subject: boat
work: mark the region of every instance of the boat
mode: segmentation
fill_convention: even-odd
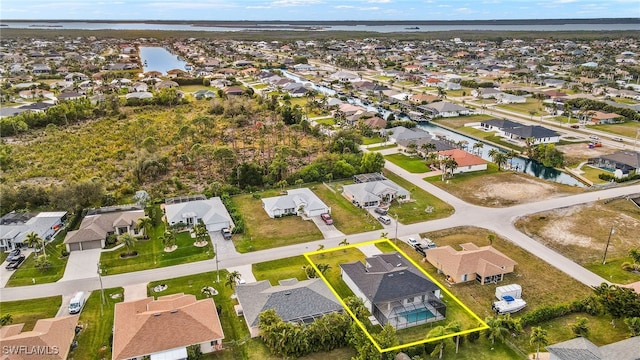
[[[404,29],[409,30],[419,30],[420,28],[416,26],[417,27],[407,27]]]
[[[514,298],[511,296],[507,295],[502,297],[503,300],[494,302],[492,305],[492,308],[496,313],[501,315],[504,314],[514,313],[519,311],[526,307],[526,302],[522,299],[518,298]]]

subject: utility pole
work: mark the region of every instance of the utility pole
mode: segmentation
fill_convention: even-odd
[[[397,244],[398,232],[398,215],[396,212],[395,216],[396,220],[395,225],[395,231],[394,244],[398,245]]]
[[[217,278],[216,282],[218,283],[220,282],[219,275],[219,255],[217,249],[217,241],[218,240],[214,239],[214,250],[215,254],[216,270],[216,278]]]
[[[98,262],[97,267],[97,272],[99,279],[101,291],[101,315],[103,315],[103,309],[105,302],[104,289],[101,274],[102,273],[101,264],[102,263]]]
[[[606,264],[606,257],[612,234],[615,232],[613,225],[612,225],[610,230],[607,242],[604,253],[603,257],[603,261],[602,263],[603,265]]]

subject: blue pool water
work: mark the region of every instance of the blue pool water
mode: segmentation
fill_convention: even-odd
[[[429,311],[430,310],[422,309],[417,309],[415,310],[407,311],[399,313],[398,312],[398,316],[404,317],[408,323],[412,323],[427,320],[427,319],[435,317],[436,316]]]

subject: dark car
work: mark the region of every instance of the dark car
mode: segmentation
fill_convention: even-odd
[[[578,129],[580,126],[575,124],[574,125],[570,125],[570,127],[574,129]]]
[[[223,228],[222,230],[221,228],[221,233],[224,239],[226,240],[230,240],[232,239],[232,235],[231,231],[227,228]]]
[[[382,208],[381,208],[378,207],[374,209],[374,212],[381,215],[387,215],[387,210]]]
[[[19,255],[19,256],[7,265],[6,268],[8,270],[14,270],[18,268],[24,261],[25,260],[25,256],[23,255]]]
[[[333,224],[333,220],[330,215],[331,214],[325,213],[323,214],[321,214],[321,218],[327,225],[331,225]]]
[[[15,249],[10,252],[9,253],[6,259],[7,262],[11,262],[18,258],[20,256],[21,252],[21,250],[19,249]]]

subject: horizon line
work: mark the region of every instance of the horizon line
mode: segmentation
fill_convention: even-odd
[[[289,23],[294,22],[417,22],[451,22],[474,21],[537,21],[541,20],[548,21],[573,20],[633,20],[640,21],[640,17],[576,17],[572,18],[506,18],[484,19],[457,19],[453,20],[421,19],[404,20],[396,19],[380,19],[358,20],[352,19],[314,20],[310,19],[302,20],[286,20],[268,19],[254,20],[240,19],[222,20],[218,19],[214,20],[196,19],[76,19],[72,18],[68,19],[40,19],[18,18],[10,18],[0,19],[0,22],[9,21],[74,21],[107,22],[124,21],[129,22],[142,21],[165,22],[285,22]]]

